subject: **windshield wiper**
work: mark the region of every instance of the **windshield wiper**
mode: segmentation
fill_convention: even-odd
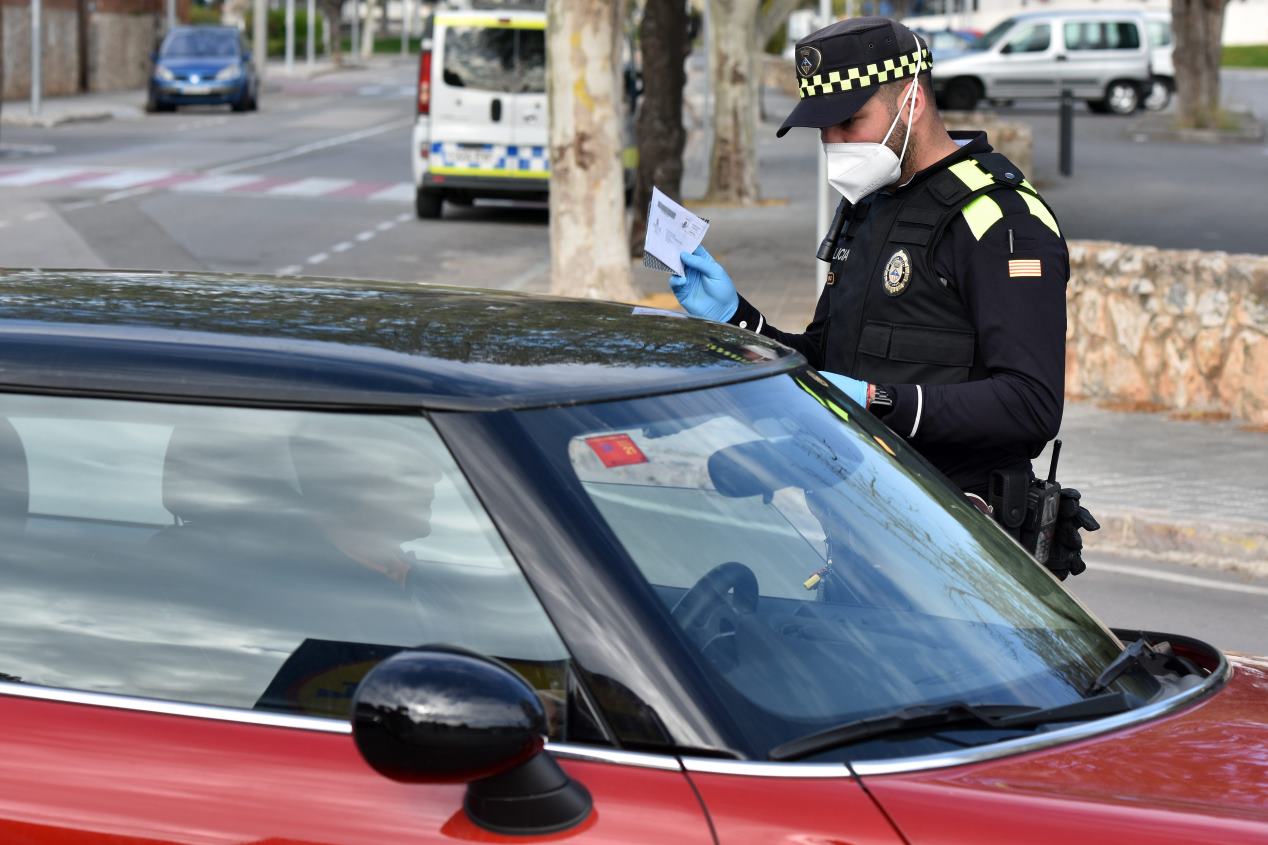
[[[916,731],[959,724],[978,724],[988,728],[1008,730],[1029,728],[1048,723],[1084,720],[1124,712],[1138,705],[1139,700],[1122,693],[1110,693],[1047,708],[1013,704],[970,704],[963,702],[911,707],[881,715],[852,721],[781,744],[769,752],[769,759],[776,761],[795,760],[875,737]]]
[[[1091,695],[1104,690],[1130,668],[1137,667],[1144,669],[1149,675],[1156,677],[1171,674],[1182,676],[1193,674],[1201,675],[1201,670],[1190,661],[1174,653],[1169,643],[1163,642],[1154,647],[1143,637],[1131,643],[1109,663],[1085,690],[1085,695]]]

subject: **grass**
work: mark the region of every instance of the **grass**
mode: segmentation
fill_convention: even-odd
[[[1222,65],[1226,67],[1268,67],[1268,44],[1261,45],[1226,46],[1222,48]]]

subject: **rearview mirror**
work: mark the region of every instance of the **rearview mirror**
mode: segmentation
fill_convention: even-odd
[[[454,646],[430,646],[398,653],[377,664],[362,680],[353,696],[353,735],[357,748],[370,766],[390,779],[410,783],[469,783],[464,809],[473,822],[489,830],[510,835],[544,834],[565,830],[585,821],[591,810],[591,797],[582,785],[568,777],[543,747],[547,721],[543,705],[527,681],[499,661]]]

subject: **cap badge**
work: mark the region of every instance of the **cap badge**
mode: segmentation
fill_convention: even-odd
[[[801,77],[805,78],[810,76],[818,70],[822,61],[822,57],[820,52],[817,48],[809,46],[799,47],[796,54],[796,63],[797,71]]]
[[[883,277],[883,285],[886,295],[897,296],[901,294],[907,289],[911,274],[911,265],[909,257],[905,250],[899,249],[890,258],[885,266]]]

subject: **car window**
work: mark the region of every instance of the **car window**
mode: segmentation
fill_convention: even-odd
[[[571,479],[611,530],[719,691],[737,720],[762,748],[846,721],[914,705],[964,701],[1051,706],[1081,701],[1081,691],[1122,647],[1033,560],[882,426],[804,372],[726,387],[637,400],[518,413],[524,432],[559,470],[552,478]],[[1153,693],[1146,683],[1131,691]]]
[[[1069,22],[1064,25],[1064,36],[1067,49],[1077,50],[1137,49],[1140,45],[1140,34],[1136,24],[1128,22],[1083,21],[1085,22]]]
[[[1163,47],[1171,45],[1172,41],[1172,33],[1170,24],[1166,21],[1149,21],[1148,26],[1149,36],[1151,45],[1155,47]]]
[[[1001,41],[1012,29],[1016,23],[1015,19],[1010,18],[1003,21],[981,36],[973,45],[973,50],[985,50],[993,48],[995,44]]]
[[[445,30],[443,76],[446,85],[500,93],[545,93],[545,30],[487,27],[451,26]]]
[[[1043,52],[1047,50],[1051,41],[1051,26],[1046,23],[1033,23],[1020,25],[1014,33],[1010,34],[1004,48],[1009,54]]]
[[[239,47],[238,35],[231,31],[215,31],[177,30],[166,37],[160,51],[160,57],[169,58],[234,57],[238,55]]]
[[[536,686],[552,714],[552,737],[565,737],[568,654],[500,537],[428,420],[420,416],[382,416],[0,395],[0,674],[30,684],[316,716],[347,717],[352,689],[374,663],[403,648],[431,643],[455,643],[507,661]]]

